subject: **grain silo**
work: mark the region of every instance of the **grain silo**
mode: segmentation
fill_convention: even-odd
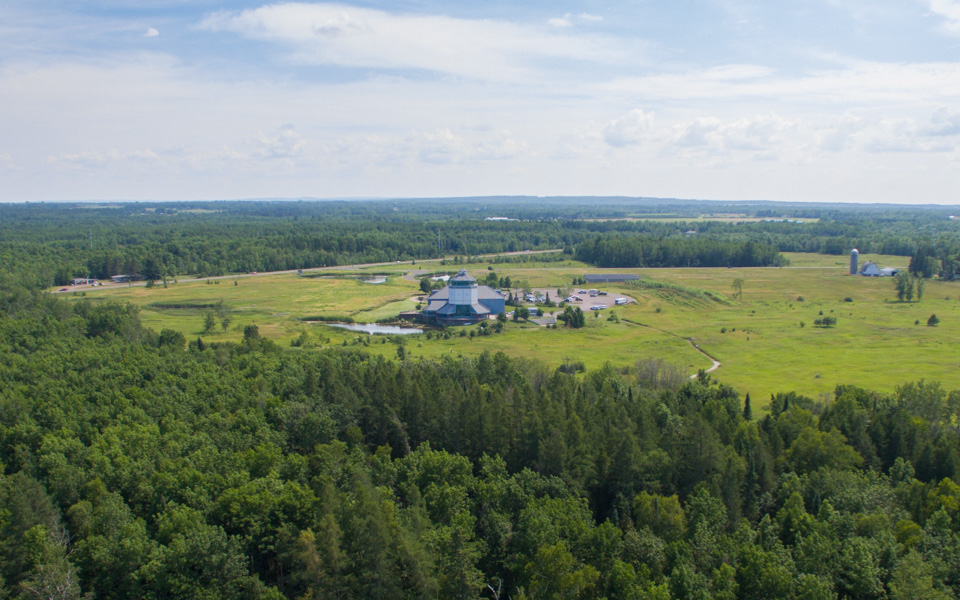
[[[859,253],[857,249],[853,249],[850,254],[850,269],[849,273],[852,275],[856,275],[858,272],[858,257]]]

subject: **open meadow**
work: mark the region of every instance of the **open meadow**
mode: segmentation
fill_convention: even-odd
[[[255,277],[186,282],[148,288],[140,286],[87,289],[86,299],[128,301],[140,305],[143,324],[158,330],[169,328],[213,342],[240,339],[245,325],[256,324],[262,334],[287,347],[300,338],[306,351],[313,347],[362,345],[370,352],[396,357],[399,343],[410,358],[473,355],[489,350],[540,360],[552,365],[581,361],[589,372],[606,364],[626,369],[643,359],[660,357],[689,374],[710,367],[712,361],[693,345],[722,363],[714,378],[752,396],[761,408],[772,393],[793,390],[816,398],[831,392],[837,384],[852,384],[887,393],[908,380],[940,381],[946,388],[960,388],[960,358],[952,351],[960,325],[960,284],[928,280],[922,301],[897,302],[892,279],[847,275],[847,257],[788,253],[789,268],[681,269],[618,269],[613,272],[640,274],[641,282],[597,286],[609,291],[612,299],[618,292],[637,299],[637,303],[589,313],[584,329],[549,329],[529,323],[508,322],[502,334],[470,336],[475,327],[450,328],[451,336],[411,336],[402,342],[341,330],[310,319],[348,317],[358,322],[374,322],[415,308],[419,290],[416,274],[457,271],[461,265],[433,261],[314,273],[309,277],[292,274],[266,274]],[[516,288],[572,289],[571,280],[586,273],[604,271],[571,260],[558,262],[476,263],[466,266],[480,280],[492,270],[500,277],[509,276]],[[224,331],[218,318],[214,331],[203,332],[206,312],[216,312],[220,300],[231,322]],[[905,267],[906,258],[864,255],[860,261],[873,260],[882,266]],[[836,318],[836,325],[825,329],[813,323],[824,317]],[[363,280],[374,273],[387,276],[385,283],[371,284]],[[925,325],[932,313],[941,321],[935,328]],[[732,285],[738,278],[742,283],[742,299]]]

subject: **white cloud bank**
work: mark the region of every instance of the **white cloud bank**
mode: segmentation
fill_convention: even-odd
[[[378,10],[335,4],[288,3],[269,5],[245,11],[223,11],[207,16],[200,25],[203,29],[215,32],[231,32],[249,38],[283,44],[290,48],[292,58],[301,63],[404,70],[414,69],[494,81],[521,80],[535,75],[532,63],[545,59],[608,62],[618,55],[609,42],[600,37],[583,35],[572,36],[506,21],[456,18],[443,16],[400,15]]]

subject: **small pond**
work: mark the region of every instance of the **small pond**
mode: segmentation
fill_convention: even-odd
[[[415,328],[407,328],[396,326],[391,326],[375,324],[348,324],[330,323],[331,326],[364,333],[373,334],[406,335],[421,334],[423,330]]]
[[[371,278],[363,279],[363,283],[372,284],[383,284],[387,282],[387,278],[383,276],[379,276]]]

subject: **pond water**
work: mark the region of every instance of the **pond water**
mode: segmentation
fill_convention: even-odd
[[[338,324],[330,323],[331,326],[364,333],[373,334],[407,335],[420,334],[424,331],[416,328],[407,328],[396,326],[391,326],[375,324]]]
[[[371,278],[365,279],[364,278],[363,282],[369,284],[382,284],[387,282],[387,278],[383,276],[379,276]]]

